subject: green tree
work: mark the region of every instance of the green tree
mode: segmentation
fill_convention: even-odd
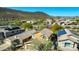
[[[27,29],[32,29],[33,28],[32,24],[28,23],[23,23],[21,26],[22,28]]]
[[[79,25],[79,19],[78,19],[76,21]]]
[[[47,40],[44,38],[43,37],[42,41],[36,40],[38,39],[33,39],[32,41],[35,46],[35,50],[36,49],[40,51],[50,51],[53,45],[53,43],[51,41]]]
[[[47,51],[51,50],[51,49],[53,45],[53,43],[52,42],[48,42],[46,43],[42,43],[38,46],[38,50],[41,51]]]
[[[52,25],[51,29],[55,35],[56,33],[57,35],[58,30],[63,29],[65,28],[61,26],[56,23]]]
[[[9,25],[14,26],[20,26],[22,24],[20,20],[18,19],[12,21],[11,22],[10,20]]]

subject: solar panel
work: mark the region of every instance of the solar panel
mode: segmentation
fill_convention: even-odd
[[[59,30],[57,35],[58,37],[62,35],[67,34],[65,30]]]

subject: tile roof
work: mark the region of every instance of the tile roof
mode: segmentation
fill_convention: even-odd
[[[46,28],[42,30],[41,33],[46,36],[49,37],[50,37],[50,36],[53,32],[49,29]]]

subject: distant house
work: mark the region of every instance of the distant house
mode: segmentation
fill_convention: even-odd
[[[21,20],[22,23],[25,23],[27,21],[25,20]]]
[[[46,23],[47,26],[53,25],[51,24],[55,21],[52,19],[46,19],[45,23]]]
[[[33,20],[29,20],[25,22],[33,24],[35,22]]]
[[[79,43],[79,37],[77,37],[70,31],[66,29],[64,30],[60,30],[58,33],[58,50],[73,51],[77,50],[77,43]]]

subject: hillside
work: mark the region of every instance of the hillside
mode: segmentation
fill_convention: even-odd
[[[3,19],[8,20],[21,19],[19,20],[26,19],[32,19],[45,18],[49,18],[51,17],[47,14],[43,12],[27,12],[15,10],[10,9],[6,8],[4,8],[0,7],[0,19],[1,19],[5,20]]]

